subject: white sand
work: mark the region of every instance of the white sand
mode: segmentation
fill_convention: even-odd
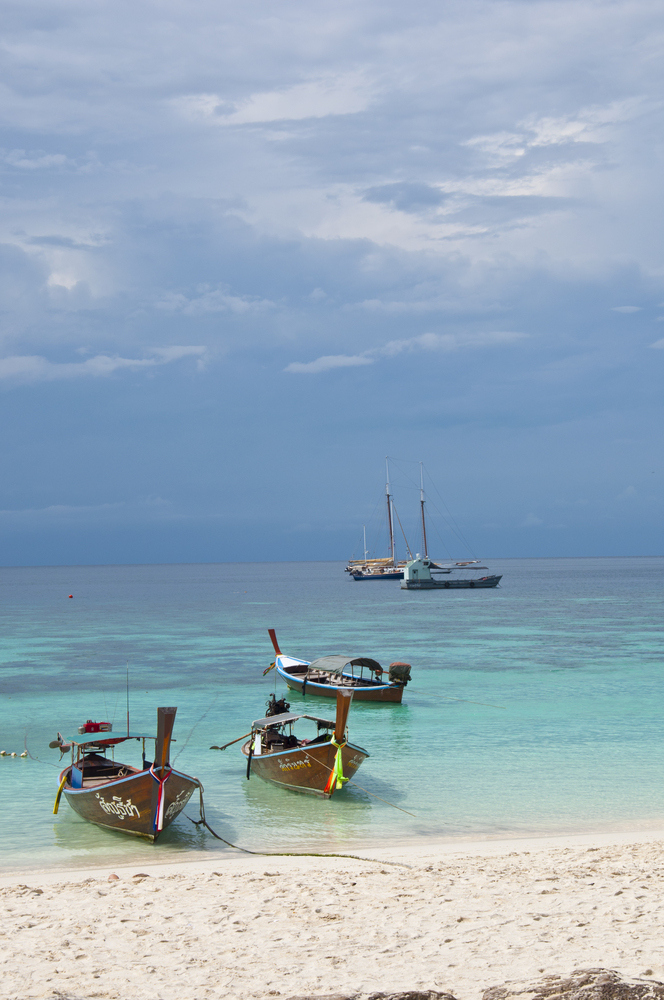
[[[60,997],[132,1000],[196,1000],[276,996],[347,994],[416,989],[448,990],[461,1000],[478,1000],[483,989],[512,980],[534,979],[587,967],[613,968],[627,976],[664,978],[664,832],[646,835],[423,846],[362,852],[368,856],[407,862],[412,868],[341,859],[255,858],[229,853],[199,862],[115,870],[120,880],[108,881],[110,870],[6,876],[0,880],[0,994],[4,1000]]]

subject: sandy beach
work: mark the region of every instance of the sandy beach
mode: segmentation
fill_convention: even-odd
[[[215,859],[129,868],[5,875],[0,879],[2,996],[8,1000],[63,997],[135,1000],[354,995],[422,989],[449,991],[460,1000],[478,1000],[485,989],[511,981],[534,980],[590,967],[613,968],[625,976],[661,980],[664,976],[661,919],[664,901],[664,831],[650,834],[488,842],[477,844],[424,844],[357,852],[383,862],[337,858],[251,857],[229,853]]]

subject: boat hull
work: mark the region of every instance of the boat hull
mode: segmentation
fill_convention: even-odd
[[[378,580],[402,580],[404,575],[403,572],[370,573],[355,572],[351,572],[352,579],[357,581]]]
[[[302,675],[292,674],[283,668],[277,665],[276,669],[278,674],[291,690],[296,691],[304,697],[312,695],[329,698],[335,698],[339,687],[352,690],[354,701],[362,701],[384,703],[402,703],[404,685],[386,684],[373,684],[361,685],[347,684],[337,685],[333,682],[323,683],[307,679]]]
[[[496,575],[473,580],[455,579],[442,581],[442,580],[427,579],[419,580],[403,580],[401,584],[401,589],[414,590],[455,589],[495,588],[502,578],[502,575]]]
[[[288,790],[317,796],[323,798],[330,798],[332,793],[325,792],[335,761],[336,747],[330,742],[319,744],[312,744],[276,752],[251,756],[250,773]],[[357,770],[369,755],[367,751],[354,744],[348,743],[342,747],[342,768],[344,776],[349,779],[353,778]],[[243,754],[248,758],[251,740],[242,747]]]
[[[61,773],[61,780],[68,776],[63,792],[71,808],[84,819],[98,826],[119,831],[155,842],[159,836],[175,819],[186,805],[194,791],[200,786],[197,780],[174,770],[170,774],[164,785],[164,805],[162,830],[158,832],[154,830],[154,821],[156,804],[155,789],[159,785],[148,769],[109,781],[95,783],[83,788],[72,788],[71,783],[71,766]]]

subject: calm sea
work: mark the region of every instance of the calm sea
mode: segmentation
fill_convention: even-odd
[[[189,852],[223,852],[229,850],[181,816],[154,847],[86,824],[63,801],[58,816],[51,814],[60,769],[58,752],[47,747],[58,731],[71,736],[85,719],[111,719],[120,730],[125,723],[125,679],[129,664],[131,728],[154,732],[157,704],[178,705],[173,759],[179,768],[203,780],[208,821],[224,837],[249,849],[341,851],[418,838],[468,838],[664,827],[664,558],[495,560],[489,568],[504,575],[499,590],[403,592],[396,582],[351,582],[337,563],[17,568],[0,569],[2,629],[0,636],[0,750],[31,753],[31,758],[0,757],[2,866],[6,868],[131,863],[149,859],[172,860]],[[351,738],[371,753],[353,782],[330,801],[313,800],[246,777],[239,745],[220,753],[208,749],[246,733],[274,686],[274,674],[261,675],[273,658],[267,627],[275,627],[283,651],[308,659],[334,651],[370,655],[385,665],[396,659],[411,662],[414,674],[401,705],[353,705],[349,721]],[[307,708],[324,716],[333,710],[327,699],[307,698]],[[304,704],[297,695],[288,696],[295,710]],[[194,800],[185,812],[197,818]]]

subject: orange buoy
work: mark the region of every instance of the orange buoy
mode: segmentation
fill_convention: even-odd
[[[71,594],[67,596],[70,598],[73,598],[73,594]]]

